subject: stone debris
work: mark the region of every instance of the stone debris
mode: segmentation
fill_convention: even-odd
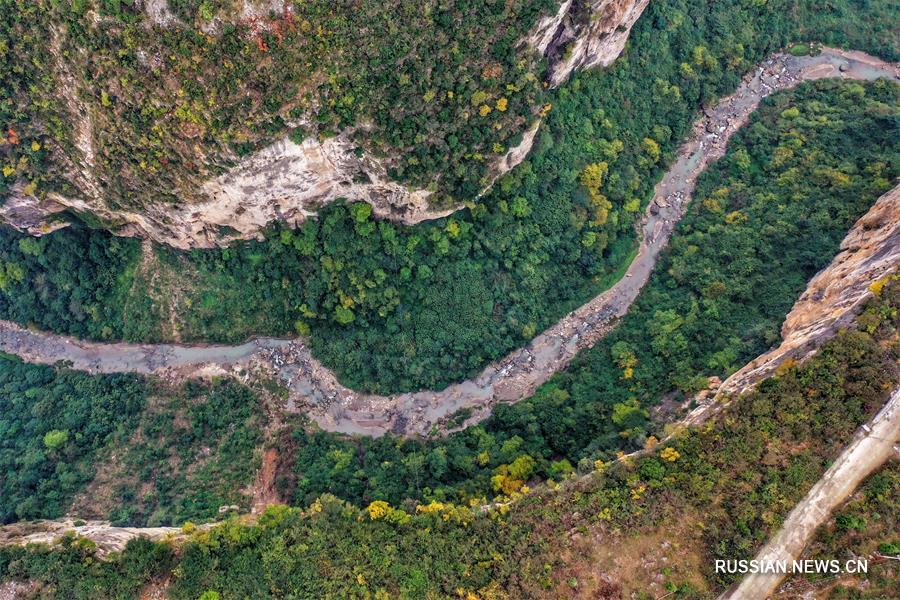
[[[576,353],[594,345],[624,315],[649,277],[658,256],[689,204],[697,177],[712,162],[724,155],[728,139],[747,119],[770,88],[763,82],[765,76],[782,89],[804,80],[834,76],[841,64],[849,65],[845,77],[868,79],[883,76],[898,78],[898,67],[857,53],[826,49],[817,57],[794,57],[781,54],[767,60],[757,71],[746,78],[736,93],[705,109],[688,140],[678,150],[677,159],[655,189],[653,198],[641,221],[642,243],[626,274],[615,285],[562,318],[526,345],[485,368],[477,377],[437,391],[424,391],[384,396],[356,392],[341,385],[334,374],[316,360],[303,340],[256,339],[239,346],[202,346],[115,344],[96,344],[27,330],[9,322],[0,322],[0,349],[18,354],[27,360],[52,364],[62,360],[76,368],[94,372],[134,371],[159,374],[171,378],[231,372],[245,380],[260,370],[277,376],[289,392],[287,410],[305,413],[327,431],[377,436],[389,431],[408,436],[447,432],[485,419],[498,403],[522,400],[569,363]],[[808,298],[815,302],[832,302],[835,323],[862,300],[870,280],[864,261],[845,259],[858,288],[841,283],[836,289],[842,294],[833,300],[834,291],[812,285]],[[895,238],[881,237],[882,233],[853,237],[852,247],[845,248],[861,260],[860,248],[878,249],[881,272],[900,263],[900,243]],[[734,375],[718,387],[712,379],[705,397],[699,398],[701,410],[724,392],[740,390]],[[874,229],[896,218],[896,197],[878,203],[878,210],[887,211],[869,225]],[[811,324],[809,336],[813,339],[834,325]],[[451,418],[463,408],[471,412],[461,425]],[[755,369],[765,369],[770,364],[763,360]],[[717,133],[709,133],[709,122]],[[790,313],[786,326],[794,322]],[[762,370],[747,376],[755,378]]]

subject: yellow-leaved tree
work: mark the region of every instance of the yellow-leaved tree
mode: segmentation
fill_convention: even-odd
[[[612,207],[611,203],[600,191],[604,177],[608,171],[608,163],[604,161],[587,165],[581,174],[579,180],[581,184],[586,190],[592,206],[593,214],[592,226],[603,226],[608,220],[609,216],[609,212]]]

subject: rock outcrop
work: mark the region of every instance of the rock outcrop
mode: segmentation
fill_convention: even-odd
[[[79,91],[60,46],[59,31],[51,41],[56,59],[54,69],[73,131],[74,148],[58,152],[61,164],[65,164],[66,177],[78,192],[34,197],[23,193],[20,185],[0,208],[0,219],[17,228],[37,236],[67,225],[60,212],[91,213],[117,234],[142,237],[182,249],[224,246],[236,240],[258,237],[267,224],[277,220],[294,227],[334,200],[365,201],[372,205],[377,217],[408,224],[444,217],[459,209],[462,205],[434,207],[430,202],[433,192],[390,181],[384,161],[360,152],[348,131],[323,141],[308,139],[299,144],[285,138],[247,157],[221,175],[178,195],[183,201],[174,205],[161,203],[131,210],[110,205],[97,178],[90,111],[78,101]],[[555,15],[543,18],[526,42],[551,60],[550,83],[556,87],[575,69],[609,64],[620,54],[632,25],[649,0],[599,0],[587,6],[565,0]],[[530,151],[541,121],[533,122],[523,134],[522,142],[491,163],[486,192],[498,178],[523,161]],[[150,26],[171,27],[179,23],[165,0],[145,0],[141,3]],[[245,2],[240,16],[245,21],[285,10],[282,2]]]
[[[109,208],[93,186],[79,186],[82,196],[51,193],[43,198],[27,195],[17,187],[0,207],[0,218],[15,228],[33,235],[42,235],[68,224],[58,214],[66,210],[91,214],[103,220],[117,234],[146,238],[181,249],[223,246],[236,240],[258,238],[267,224],[277,220],[294,228],[326,205],[340,198],[370,203],[377,217],[409,225],[446,216],[460,209],[461,204],[439,209],[429,204],[431,191],[411,188],[389,179],[384,164],[370,156],[356,153],[356,146],[347,133],[321,141],[308,139],[299,144],[285,138],[249,156],[221,175],[206,182],[198,191],[198,201],[174,205],[150,205],[140,212]],[[491,183],[524,160],[531,148],[539,126],[538,120],[524,134],[520,144],[510,149],[494,163]]]
[[[462,205],[439,208],[430,205],[431,191],[411,188],[390,179],[382,162],[359,151],[346,132],[338,136],[321,141],[311,138],[299,144],[285,138],[247,157],[221,175],[204,183],[198,191],[196,201],[172,205],[150,205],[140,212],[109,208],[87,174],[92,172],[84,150],[78,177],[71,178],[82,193],[68,196],[52,193],[42,198],[24,194],[21,187],[15,188],[0,208],[0,218],[15,228],[33,235],[42,235],[68,224],[57,214],[67,210],[91,214],[103,220],[117,234],[146,238],[181,249],[223,246],[236,240],[258,238],[267,224],[277,220],[294,228],[326,205],[340,198],[370,203],[377,217],[409,225],[446,216],[460,209]],[[523,161],[532,147],[540,122],[536,121],[523,135],[520,143],[498,158],[492,166],[493,178],[482,194],[488,190],[495,180]]]
[[[78,521],[68,518],[55,520],[43,520],[31,522],[21,522],[0,526],[0,546],[39,544],[53,545],[65,535],[73,535],[91,540],[96,544],[99,556],[103,557],[111,552],[122,551],[130,540],[139,537],[145,537],[153,541],[182,539],[187,536],[180,527],[116,527],[105,521]],[[199,525],[197,529],[208,529],[212,524]]]
[[[850,325],[864,301],[870,296],[872,283],[896,272],[900,266],[900,185],[882,196],[852,228],[841,245],[841,251],[828,266],[814,277],[785,320],[782,330],[784,340],[780,346],[760,356],[716,387],[716,394],[671,427],[672,431],[703,423],[727,406],[727,398],[746,392],[768,377],[788,358],[804,359],[840,329]],[[167,540],[178,541],[185,538],[184,530],[172,527],[115,527],[104,521],[76,522],[70,518],[50,521],[22,522],[0,527],[0,546],[36,543],[55,544],[63,535],[73,534],[96,542],[100,556],[123,549],[129,540],[141,536],[157,541]],[[890,454],[890,443],[878,428],[884,422],[884,432],[896,431],[899,391],[894,392],[892,400],[869,424],[869,429],[862,429],[848,450],[862,457],[871,450],[862,443],[883,444],[883,453]],[[843,454],[834,468],[859,468],[860,460],[844,459]],[[856,476],[846,488],[852,490],[869,468]],[[632,459],[650,452],[643,449],[625,456]],[[56,345],[70,347],[72,343],[56,340]],[[277,348],[263,345],[262,350],[269,351]],[[829,494],[818,494],[819,498],[832,498]],[[470,389],[479,384],[466,382]],[[214,524],[199,525],[204,530]],[[881,461],[869,460],[870,466]],[[237,355],[235,360],[246,366]],[[285,341],[276,346],[287,347]],[[50,338],[45,334],[30,334]],[[835,478],[822,478],[829,482]]]
[[[762,355],[734,374],[721,387],[721,393],[733,394],[746,392],[788,359],[800,360],[808,356],[839,329],[847,327],[853,320],[862,304],[872,295],[871,285],[882,278],[896,272],[900,266],[900,185],[881,196],[869,211],[857,221],[841,244],[841,251],[826,268],[815,275],[786,318],[781,331],[783,341],[779,346]]]
[[[585,3],[565,0],[555,15],[542,19],[528,37],[528,43],[549,61],[548,81],[553,88],[563,83],[575,69],[587,69],[598,66],[608,66],[621,54],[630,33],[631,28],[649,4],[649,0],[595,0]]]

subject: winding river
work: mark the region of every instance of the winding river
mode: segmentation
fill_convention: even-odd
[[[90,343],[52,334],[30,331],[10,322],[0,321],[0,350],[18,355],[29,362],[52,364],[63,362],[74,368],[96,373],[133,372],[179,376],[236,373],[253,367],[275,373],[290,391],[287,409],[306,413],[327,431],[377,436],[389,431],[404,435],[427,434],[460,409],[472,411],[464,423],[453,425],[456,429],[485,419],[497,403],[521,401],[567,364],[581,350],[591,347],[608,332],[615,320],[625,314],[647,280],[690,200],[698,175],[711,163],[724,155],[729,138],[746,122],[761,100],[775,91],[791,88],[803,81],[833,77],[862,80],[882,78],[900,80],[900,65],[887,63],[864,53],[824,48],[819,55],[799,57],[776,53],[749,72],[736,92],[705,111],[693,127],[692,133],[679,149],[677,159],[657,186],[642,223],[642,240],[637,254],[621,281],[562,318],[523,347],[485,368],[478,376],[439,391],[421,391],[387,396],[359,393],[342,386],[328,369],[314,359],[304,341],[258,338],[238,346],[190,346],[167,344]]]

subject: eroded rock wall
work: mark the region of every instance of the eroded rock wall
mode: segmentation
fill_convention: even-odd
[[[364,154],[358,155],[348,133],[322,141],[308,139],[299,144],[285,138],[249,156],[221,175],[204,183],[197,192],[195,201],[172,205],[152,205],[139,212],[109,208],[94,186],[77,185],[90,179],[86,177],[71,178],[81,193],[67,196],[53,193],[41,198],[25,194],[20,187],[14,189],[0,208],[0,220],[32,235],[41,235],[67,224],[54,216],[67,209],[92,214],[103,220],[118,234],[146,238],[181,249],[223,246],[236,240],[257,238],[268,223],[278,220],[294,228],[327,204],[341,198],[369,203],[377,217],[409,225],[446,216],[460,209],[461,204],[441,209],[429,205],[430,191],[411,188],[389,179],[383,163]],[[526,131],[520,144],[498,158],[492,168],[492,182],[523,161],[531,149],[539,124],[538,120]],[[90,172],[90,167],[82,161],[82,172]]]
[[[593,67],[610,65],[622,52],[632,27],[648,5],[650,0],[594,0],[588,4],[566,0],[555,15],[542,19],[528,37],[528,44],[549,60],[548,81],[552,87],[560,86],[575,69],[588,69]]]
[[[21,522],[0,526],[0,546],[24,546],[30,544],[42,544],[53,545],[65,535],[73,535],[93,541],[97,546],[98,554],[102,557],[112,552],[122,551],[130,540],[140,537],[145,537],[153,541],[176,540],[187,537],[179,527],[116,527],[105,521],[80,521],[68,518],[53,520],[42,520],[30,522]],[[208,529],[210,525],[199,525],[200,530]]]
[[[111,205],[98,178],[93,145],[93,127],[90,110],[79,102],[79,88],[59,47],[59,31],[52,41],[57,63],[53,66],[72,126],[74,147],[56,151],[76,192],[35,197],[25,194],[21,186],[13,191],[0,211],[0,220],[35,236],[66,226],[67,222],[57,214],[65,210],[93,214],[117,234],[142,237],[182,249],[223,246],[237,240],[258,237],[267,224],[277,220],[294,227],[337,198],[371,203],[376,216],[407,224],[445,217],[463,205],[433,207],[430,203],[432,192],[391,181],[384,163],[374,157],[359,153],[349,131],[324,141],[309,139],[299,144],[285,138],[251,155],[221,175],[179,194],[180,204],[158,204],[131,210]],[[649,0],[602,0],[587,6],[566,0],[555,14],[540,20],[527,42],[551,60],[550,83],[556,87],[575,69],[609,64],[620,54],[631,27]],[[524,133],[521,143],[496,159],[490,168],[486,192],[498,178],[523,161],[530,151],[541,121],[534,121]],[[166,0],[143,0],[148,23],[165,28],[178,23]],[[244,19],[285,9],[280,2],[261,2],[244,4]]]
[[[744,393],[770,374],[788,358],[799,360],[807,357],[839,329],[847,327],[853,320],[861,306],[872,294],[870,287],[873,283],[900,270],[900,185],[881,196],[873,207],[856,222],[841,244],[841,251],[826,268],[815,275],[786,318],[781,331],[783,341],[779,346],[759,357],[731,376],[722,386],[721,392],[729,394]]]

